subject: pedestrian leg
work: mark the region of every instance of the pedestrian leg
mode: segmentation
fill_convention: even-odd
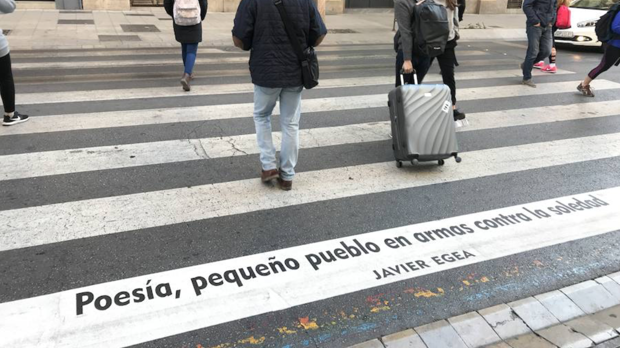
[[[280,95],[280,121],[282,137],[281,141],[280,162],[280,175],[283,181],[292,181],[295,174],[295,168],[298,159],[299,145],[299,127],[301,111],[301,103],[302,87],[296,87],[294,88],[287,88],[283,89]]]
[[[263,172],[273,170],[277,168],[276,155],[276,150],[273,144],[272,133],[271,116],[282,89],[261,87],[254,85],[254,112],[253,116],[255,125],[258,145],[260,152],[260,159]]]
[[[10,54],[8,54],[0,58],[0,93],[4,109],[3,126],[10,126],[28,121],[29,119],[28,115],[23,115],[15,111],[15,90]]]
[[[523,84],[527,85],[531,87],[537,87],[532,81],[532,72],[533,66],[540,52],[541,41],[541,37],[543,33],[543,28],[534,26],[528,25],[526,31],[528,39],[528,46],[524,62],[521,65],[522,70],[523,74]]]

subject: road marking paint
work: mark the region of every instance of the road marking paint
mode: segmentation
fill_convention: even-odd
[[[170,59],[158,59],[148,58],[152,55],[146,55],[147,58],[135,59],[135,53],[134,56],[119,55],[115,56],[127,59],[101,60],[94,61],[90,60],[77,62],[73,61],[66,62],[62,61],[34,62],[14,62],[12,66],[14,70],[65,69],[75,68],[77,64],[81,68],[97,68],[120,67],[149,66],[182,65],[182,61],[180,58]],[[373,59],[394,59],[394,53],[382,54],[377,54],[375,50],[375,54],[342,55],[326,54],[318,55],[321,62],[329,62],[346,60]],[[247,63],[250,57],[246,56],[234,56],[209,58],[201,57],[202,52],[199,53],[196,63],[201,65],[224,64],[238,64]],[[488,55],[488,53],[481,51],[466,51],[459,53],[459,56],[481,56]]]
[[[152,50],[148,49],[142,50],[109,50],[93,51],[85,50],[65,52],[61,51],[38,52],[34,53],[25,51],[11,52],[11,58],[55,58],[78,57],[101,57],[134,56],[138,55],[141,56],[169,54],[179,54],[179,48],[160,48]],[[346,51],[375,51],[388,50],[393,51],[393,45],[374,45],[370,46],[340,46],[336,47],[330,46],[321,46],[314,49],[320,52],[332,52],[336,53]],[[216,48],[207,48],[199,47],[198,54],[200,56],[212,54],[238,54],[243,53],[250,56],[239,49],[231,51],[224,50]],[[458,55],[470,52],[476,52],[473,50],[461,50]]]
[[[231,104],[185,107],[123,111],[104,112],[36,117],[36,122],[29,123],[28,127],[11,127],[7,129],[2,129],[0,136],[22,134],[44,133],[51,132],[146,125],[191,122],[251,117],[253,110],[253,103],[243,103],[241,104]],[[383,93],[376,95],[369,95],[307,99],[303,99],[302,108],[304,113],[351,110],[382,107],[386,107],[386,97]],[[489,72],[497,77],[519,77],[520,71]],[[464,73],[458,77],[462,80],[484,78],[484,74]],[[428,81],[433,82],[441,81],[441,77],[436,74],[430,74]],[[597,112],[601,112],[594,103],[587,103],[588,107],[592,106]],[[274,110],[274,115],[279,115],[279,105]],[[460,93],[468,94],[466,89],[460,89]],[[534,112],[547,110],[530,109]],[[466,96],[460,100],[468,100]]]
[[[239,93],[253,93],[254,85],[250,83],[243,84],[205,85],[192,86],[192,91],[188,93],[183,91],[179,88],[164,87],[82,91],[73,91],[49,93],[24,93],[18,95],[18,101],[20,105],[26,105],[54,103],[87,102],[140,99],[162,98],[187,96],[192,97],[210,95],[219,95]],[[395,82],[393,77],[380,76],[378,77],[368,77],[321,80],[320,85],[315,89],[370,86],[391,85]],[[516,70],[510,70],[506,72],[470,72],[457,74],[457,80],[472,80],[484,78],[517,77],[521,74]],[[531,95],[533,91],[526,91],[522,85],[512,86],[484,87],[478,89],[482,91],[511,88],[511,95]],[[557,83],[538,84],[537,92],[546,93],[551,93],[553,85],[565,85],[572,82]],[[607,89],[609,84],[620,87],[620,84],[600,79],[597,83],[597,89]],[[441,82],[441,77],[432,73],[424,82]],[[563,74],[573,74],[567,71]]]
[[[299,173],[295,179],[295,195],[283,195],[280,190],[259,184],[258,179],[251,179],[119,196],[0,211],[0,251],[29,247],[77,239],[225,216],[383,192],[484,177],[620,156],[620,133],[474,151],[463,154],[463,163],[421,171],[411,168],[397,169],[393,161]]]
[[[197,139],[165,141],[38,152],[0,156],[3,165],[0,169],[0,181],[35,177],[150,165],[256,154],[258,150],[256,143],[256,135],[252,134]],[[458,130],[462,132],[574,120],[597,117],[604,117],[620,115],[620,101],[564,105],[468,114],[470,126]],[[385,121],[332,127],[300,129],[300,148],[304,149],[388,140],[391,132],[389,121]],[[274,143],[279,148],[281,133],[273,132]],[[360,104],[351,103],[352,107],[363,107],[363,99]],[[342,105],[337,102],[331,105]]]
[[[81,68],[98,68],[121,67],[152,66],[163,66],[167,65],[182,66],[183,63],[181,59],[148,59],[148,58],[137,60],[133,57],[126,60],[98,61],[62,62],[63,61],[50,62],[16,63],[12,65],[14,70],[22,71],[27,70],[56,69],[68,69],[75,68],[77,64]],[[319,59],[323,62],[344,61],[364,59],[366,60],[371,59],[394,59],[394,54],[376,54],[372,55],[320,55]],[[196,63],[202,65],[225,64],[239,64],[248,63],[249,58],[244,56],[237,57],[215,58],[200,58],[200,55]]]
[[[262,314],[442,271],[615,231],[619,223],[620,187],[531,203],[321,242],[111,282],[0,304],[0,332],[0,345],[10,347],[123,347]]]

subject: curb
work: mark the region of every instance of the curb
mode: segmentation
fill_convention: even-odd
[[[616,348],[620,347],[620,272],[587,281],[558,290],[516,301],[487,308],[403,331],[352,346],[349,348],[476,348],[480,347],[495,348],[537,348],[580,347]]]

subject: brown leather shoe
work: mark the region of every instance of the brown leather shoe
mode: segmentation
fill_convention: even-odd
[[[191,78],[190,75],[185,73],[180,81],[180,82],[182,85],[184,91],[189,91],[191,90],[190,83]]]
[[[278,182],[281,189],[285,191],[288,191],[292,190],[292,179],[291,181],[283,180],[282,178],[278,178]]]
[[[274,169],[272,170],[268,170],[266,171],[262,170],[261,175],[261,181],[264,182],[268,182],[279,177],[279,173],[278,169]]]

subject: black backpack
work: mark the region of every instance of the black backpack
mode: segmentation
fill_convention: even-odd
[[[445,7],[436,3],[432,0],[427,0],[423,3],[415,6],[414,15],[414,26],[413,30],[414,36],[414,52],[431,58],[440,55],[444,52],[447,42],[449,34],[449,21],[447,11]]]
[[[620,35],[613,32],[611,28],[614,20],[616,16],[620,11],[620,3],[615,3],[605,15],[601,16],[597,22],[595,27],[595,31],[599,41],[603,42],[607,42],[614,39],[620,39]]]

